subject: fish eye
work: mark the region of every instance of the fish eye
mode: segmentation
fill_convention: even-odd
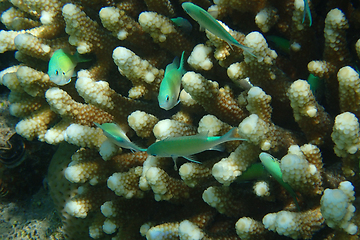
[[[169,95],[166,95],[166,101],[169,101]]]
[[[58,75],[59,74],[58,70],[55,70],[55,75]]]
[[[65,72],[63,70],[62,74],[65,76]]]

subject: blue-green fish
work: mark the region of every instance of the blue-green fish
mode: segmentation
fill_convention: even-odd
[[[68,84],[71,80],[71,78],[74,74],[74,70],[78,62],[81,62],[90,61],[90,60],[82,58],[78,52],[76,52],[73,56],[62,49],[59,49],[55,51],[50,59],[48,67],[48,74],[50,78],[51,81],[60,86]]]
[[[186,33],[190,33],[192,30],[192,26],[190,22],[186,19],[181,17],[177,17],[175,18],[171,18],[171,22],[172,20],[174,24]]]
[[[325,88],[324,84],[324,80],[310,73],[307,80],[310,86],[310,88],[317,101],[321,101],[324,95],[324,88]]]
[[[170,110],[179,103],[178,97],[179,97],[182,76],[185,74],[184,63],[184,51],[181,57],[180,64],[178,58],[175,58],[173,62],[166,67],[164,77],[160,85],[158,98],[159,106],[166,110]]]
[[[277,48],[281,51],[287,54],[290,54],[290,48],[291,46],[290,41],[282,37],[271,35],[269,36],[267,36],[266,39],[270,42],[272,42],[275,46]]]
[[[146,151],[146,149],[142,148],[131,142],[124,132],[121,127],[114,123],[106,123],[102,124],[94,123],[96,126],[102,129],[105,136],[113,143],[123,148],[125,148],[129,149],[133,151]]]
[[[269,174],[265,169],[262,163],[255,163],[250,166],[238,177],[236,179],[237,182],[248,181],[257,179],[261,179],[269,176]]]
[[[253,56],[256,57],[252,52],[253,49],[248,47],[241,44],[223,27],[219,24],[217,20],[206,11],[202,8],[192,3],[188,2],[184,2],[182,5],[183,8],[188,15],[200,24],[200,26],[206,29],[229,44],[229,46],[234,45],[241,48],[249,53]]]
[[[302,23],[304,23],[306,16],[307,14],[309,21],[309,25],[311,28],[312,22],[312,18],[310,8],[308,2],[308,0],[304,0],[304,11]]]
[[[188,160],[194,162],[201,163],[196,161],[195,161],[192,155],[208,150],[213,150],[222,151],[223,147],[219,144],[230,141],[241,140],[247,140],[245,139],[235,137],[236,132],[236,128],[234,128],[222,136],[208,136],[200,134],[191,136],[171,137],[158,141],[154,143],[148,147],[147,152],[149,155],[161,157],[171,157],[175,160],[179,157],[183,157]]]
[[[297,199],[297,195],[288,183],[284,182],[282,178],[282,174],[279,162],[271,155],[267,153],[263,152],[259,155],[260,159],[265,168],[270,174],[272,176],[288,191],[293,198],[296,206],[300,212],[300,208]]]

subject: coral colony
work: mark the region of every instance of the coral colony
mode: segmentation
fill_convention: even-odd
[[[50,192],[63,222],[63,229],[68,239],[334,239],[358,239],[359,214],[357,210],[355,188],[359,186],[360,128],[360,82],[357,66],[360,57],[359,8],[353,1],[260,0],[256,1],[240,0],[193,1],[187,11],[198,10],[191,18],[182,7],[183,1],[122,0],[118,1],[2,0],[0,4],[1,21],[7,29],[0,32],[0,52],[13,51],[19,63],[0,71],[0,83],[9,89],[10,113],[19,118],[15,132],[29,140],[39,140],[59,147],[50,164],[48,178]],[[223,136],[231,130],[237,140],[206,148],[186,158],[197,160],[193,163],[162,148],[160,156],[154,156],[144,151],[158,141],[168,141],[175,137],[198,135],[205,139]],[[182,77],[178,104],[166,109],[159,108],[158,95],[165,68],[184,52],[184,73]],[[57,64],[51,74],[69,74],[60,85],[51,81],[48,72],[49,61],[59,48],[67,52],[53,61]],[[65,65],[63,56],[72,59],[76,54],[87,60]],[[181,17],[192,24],[186,30],[172,19]],[[118,140],[143,150],[123,148],[116,145]],[[260,155],[273,162],[264,169],[259,160]],[[97,128],[107,123],[119,126],[112,130]],[[178,158],[176,171],[171,157]],[[324,93],[314,96],[314,88]],[[206,28],[203,33],[196,20]],[[307,80],[310,73],[312,77],[311,86]],[[188,152],[177,148],[176,152]],[[206,19],[212,19],[210,26]]]

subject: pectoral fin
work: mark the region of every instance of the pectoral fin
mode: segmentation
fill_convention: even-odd
[[[174,164],[174,170],[177,171],[178,170],[177,166],[177,162],[178,156],[172,156],[172,157]]]

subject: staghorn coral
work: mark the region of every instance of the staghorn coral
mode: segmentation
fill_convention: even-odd
[[[181,8],[182,1],[45,1],[20,0],[0,2],[1,20],[7,29],[0,32],[0,52],[16,51],[15,56],[21,63],[2,70],[0,74],[0,83],[9,89],[10,113],[20,119],[15,129],[23,138],[61,145],[51,163],[48,176],[51,194],[63,221],[63,229],[69,239],[240,239],[280,239],[283,235],[296,239],[325,239],[358,236],[359,216],[351,202],[358,195],[351,196],[347,202],[349,211],[344,218],[349,224],[345,226],[333,219],[336,215],[331,208],[324,207],[327,203],[324,188],[334,188],[344,179],[351,181],[355,188],[359,187],[359,78],[355,70],[359,49],[359,34],[355,33],[358,9],[349,1],[339,4],[335,1],[309,1],[314,22],[312,26],[302,22],[304,1],[272,1],[220,0],[208,9],[223,22],[223,26],[243,44],[252,48],[256,57],[235,47],[234,49],[212,34],[199,32],[196,23],[190,35],[173,23],[169,17],[180,16],[190,19]],[[179,170],[175,170],[171,159],[148,156],[146,152],[139,153],[117,148],[110,144],[100,129],[95,128],[93,123],[114,122],[122,126],[131,140],[144,147],[168,137],[202,134],[221,136],[236,126],[238,135],[248,141],[225,143],[223,152],[208,151],[195,155],[202,165],[178,159]],[[190,71],[183,76],[180,104],[170,111],[160,110],[157,100],[158,90],[166,65],[183,51],[189,56],[185,68]],[[297,192],[301,210],[297,213],[292,198],[274,179],[251,179],[247,182],[238,180],[252,164],[257,162],[260,151],[268,151],[281,161],[283,179]],[[76,67],[77,76],[66,86],[56,86],[47,75],[47,64],[53,52],[61,47],[84,54],[91,60]],[[308,74],[307,70],[324,80],[325,98],[316,100],[305,80]],[[287,57],[266,41],[267,32],[288,38],[291,46]],[[210,1],[193,1],[206,9],[211,5]],[[316,41],[324,36],[324,42]]]

